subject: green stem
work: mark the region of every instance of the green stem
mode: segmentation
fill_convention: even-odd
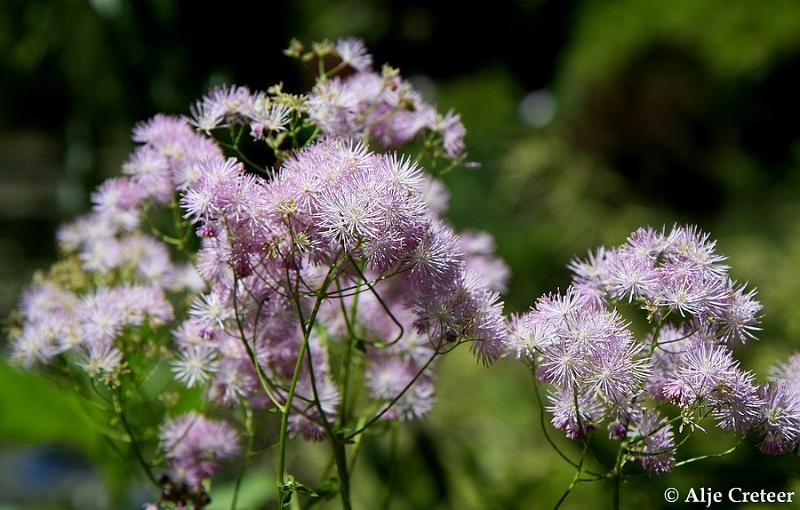
[[[319,294],[307,323],[303,323],[301,310],[297,309],[303,331],[303,341],[299,350],[295,365],[294,370],[281,417],[279,437],[279,446],[277,459],[276,482],[278,491],[279,501],[283,498],[283,488],[286,478],[285,462],[288,433],[288,421],[301,371],[304,358],[309,347],[310,335],[318,312],[322,302],[322,297],[339,265],[340,261],[338,253],[326,276]]]
[[[273,404],[280,412],[284,412],[284,408],[273,394],[270,387],[267,377],[253,349],[250,345],[247,339],[239,311],[238,300],[238,277],[234,275],[233,299],[235,318],[241,342],[246,351],[249,358],[257,373],[257,377],[263,389]],[[263,302],[258,305],[257,316],[260,312],[263,305]],[[255,346],[256,339],[254,331],[254,337],[253,341]]]
[[[350,500],[349,479],[346,456],[345,443],[341,435],[335,433],[328,419],[320,400],[317,389],[316,380],[312,357],[310,350],[307,350],[307,364],[313,393],[314,397],[313,402],[322,419],[322,425],[330,439],[336,464],[340,482],[340,489],[339,491],[343,506],[346,510],[350,510],[351,506]]]
[[[579,460],[576,472],[570,484],[559,500],[555,505],[553,510],[557,510],[563,503],[579,481],[582,471],[583,463],[585,458],[586,450],[585,444],[581,456]]]
[[[360,435],[353,439],[353,452],[350,460],[349,467],[350,472],[354,472],[359,453],[361,449],[362,441],[364,435]],[[362,416],[359,420],[357,424],[356,428],[361,428],[367,420],[366,416]]]
[[[696,457],[684,460],[676,463],[675,466],[676,468],[684,465],[703,460],[722,457],[730,454],[734,452],[738,447],[742,443],[743,439],[740,439],[737,444],[730,448],[722,452],[714,454],[710,454]]]
[[[544,436],[546,440],[550,445],[562,459],[573,467],[578,468],[578,463],[573,461],[557,446],[547,430],[545,418],[545,412],[544,403],[540,392],[538,383],[536,379],[536,367],[535,362],[531,362],[530,365],[532,376],[534,391],[539,409],[540,425]],[[600,479],[604,478],[604,475],[588,470],[583,471]],[[584,443],[585,446],[589,446]]]
[[[346,436],[346,440],[352,439],[362,433],[386,414],[396,403],[416,382],[427,369],[438,355],[439,352],[438,347],[422,367],[406,385],[386,406],[363,425],[353,432]]]
[[[246,447],[239,473],[236,480],[230,508],[232,510],[236,510],[241,485],[246,469],[246,468],[250,461],[253,453],[254,435],[253,426],[253,412],[249,407],[245,407],[245,422],[247,437]]]
[[[131,446],[138,461],[149,480],[158,488],[161,488],[149,465],[144,458],[133,431],[123,411],[122,406],[121,399],[118,393],[114,393],[114,405],[117,416],[125,431],[130,441]]]
[[[383,510],[390,510],[394,488],[395,468],[395,460],[398,444],[398,436],[397,427],[393,424],[390,434],[389,468],[389,475],[387,491],[383,506]]]
[[[540,423],[543,434],[546,440],[561,458],[573,467],[577,468],[578,464],[567,457],[555,443],[548,433],[545,421],[545,411],[538,385],[534,375],[533,385],[535,394],[539,408]]]
[[[254,162],[247,157],[241,150],[238,145],[238,136],[233,144],[227,143],[221,140],[217,139],[216,140],[220,145],[231,150],[235,152],[240,159],[250,166],[256,171],[264,176],[269,177],[269,173],[266,168]]]
[[[319,126],[315,125],[313,130],[309,137],[306,141],[304,146],[310,145],[316,138],[319,134],[320,130]]]
[[[191,235],[192,229],[187,225],[182,217],[180,205],[175,195],[173,197],[170,203],[170,207],[173,213],[173,218],[176,237],[178,244],[177,246],[178,250],[188,257],[191,257],[191,254],[186,247]]]
[[[365,283],[370,291],[376,299],[383,310],[396,326],[399,330],[397,336],[382,347],[389,347],[401,340],[404,335],[404,328],[402,324],[394,315],[391,310],[382,298],[373,285],[363,272],[359,264],[353,258],[349,251],[347,254],[351,263],[356,270],[359,276]]]
[[[652,356],[654,352],[658,345],[658,338],[661,330],[665,321],[670,314],[670,310],[667,313],[660,317],[656,326],[654,329],[653,335],[651,340],[651,344],[648,356]]]
[[[351,510],[349,475],[344,440],[340,437],[333,438],[333,446],[334,456],[336,463],[340,486],[339,491],[343,507],[346,510]]]
[[[614,466],[612,470],[610,470],[607,476],[611,478],[612,486],[612,503],[614,510],[619,510],[621,502],[621,492],[622,470],[624,466],[626,457],[625,451],[626,449],[625,442],[623,442],[618,449]]]
[[[340,417],[340,425],[344,425],[347,421],[348,415],[348,399],[353,343],[357,340],[353,326],[350,321],[351,316],[355,319],[357,310],[358,297],[357,293],[353,298],[353,302],[351,306],[350,317],[348,318],[348,312],[343,298],[339,299],[342,313],[344,318],[348,333],[346,352],[343,367],[343,376],[342,393]],[[336,282],[337,292],[341,291],[338,279]]]
[[[344,510],[351,510],[349,476],[346,454],[345,442],[342,436],[334,431],[328,419],[319,397],[311,352],[307,349],[307,364],[314,398],[313,402],[321,416],[323,428],[330,439],[339,477],[339,492]],[[327,278],[319,292],[316,304],[304,333],[307,343],[316,318],[316,314],[323,298],[329,282]],[[302,318],[302,310],[298,298],[295,298],[298,313]]]
[[[280,425],[276,477],[276,482],[280,501],[282,499],[283,486],[285,482],[285,461],[286,445],[288,434],[288,427],[289,409],[291,409],[305,353],[308,346],[306,341],[302,342],[296,362],[294,373],[292,377],[284,408],[282,412]]]

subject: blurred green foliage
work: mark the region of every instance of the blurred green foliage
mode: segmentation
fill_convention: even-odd
[[[132,123],[160,111],[181,112],[211,83],[236,81],[260,88],[280,80],[299,88],[305,76],[279,53],[292,35],[308,40],[349,34],[364,37],[378,60],[398,65],[406,75],[426,75],[427,92],[442,109],[456,108],[467,126],[470,154],[482,167],[449,173],[450,217],[457,227],[491,231],[514,276],[506,299],[508,311],[523,311],[540,294],[568,285],[567,262],[599,244],[618,244],[637,226],[692,222],[713,234],[734,268],[734,276],[759,288],[765,315],[761,340],[740,350],[744,365],[763,374],[774,361],[800,348],[800,137],[798,90],[800,86],[800,4],[791,0],[724,2],[634,0],[549,2],[519,0],[475,8],[458,3],[302,0],[291,4],[238,5],[206,11],[190,2],[111,0],[11,0],[0,5],[0,115],[0,215],[0,310],[6,315],[28,275],[55,255],[51,232],[62,219],[86,207],[89,188],[117,170],[130,146],[126,135]],[[543,439],[529,373],[507,361],[485,370],[463,350],[444,360],[439,379],[439,405],[429,420],[401,430],[397,457],[391,459],[388,438],[366,440],[355,478],[357,508],[371,508],[393,479],[393,510],[449,508],[551,508],[573,475]],[[102,456],[102,437],[82,422],[76,401],[52,384],[0,363],[0,453],[23,444],[52,443],[71,446],[93,461],[119,491],[121,462]],[[695,463],[661,479],[635,479],[624,488],[623,507],[661,508],[667,486],[683,491],[695,485],[800,490],[797,459],[762,457],[751,440],[734,455],[708,463]],[[556,117],[544,127],[528,127],[517,112],[527,91],[547,88],[556,96]],[[255,509],[270,497],[269,464],[261,461],[245,481],[242,499]],[[564,508],[601,508],[610,504],[607,486],[585,483],[570,496]],[[724,450],[731,442],[725,435],[708,434],[684,446],[685,457]],[[222,482],[213,508],[223,508],[231,489]],[[576,447],[554,433],[567,452]],[[299,467],[313,474],[323,466]]]
[[[770,71],[771,66],[786,53],[796,52],[800,41],[800,18],[796,13],[797,5],[792,0],[727,2],[723,0],[698,1],[678,0],[668,4],[654,0],[622,0],[613,2],[591,1],[580,7],[574,37],[564,50],[562,67],[558,81],[562,99],[568,104],[599,79],[610,78],[625,70],[627,65],[657,43],[672,43],[686,48],[714,73],[727,80],[757,79]]]
[[[80,419],[76,410],[79,405],[78,400],[70,394],[62,391],[59,387],[34,375],[22,372],[4,362],[0,366],[0,416],[5,417],[0,423],[0,437],[12,437],[19,442],[34,443],[58,440],[63,440],[87,451],[92,451],[96,444],[97,436],[86,428],[76,426],[76,422]]]

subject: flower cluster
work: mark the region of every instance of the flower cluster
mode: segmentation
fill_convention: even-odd
[[[711,416],[720,428],[741,434],[757,426],[766,434],[761,449],[773,453],[784,451],[797,442],[797,400],[790,381],[797,377],[797,367],[790,364],[777,370],[774,380],[767,388],[757,385],[754,374],[741,368],[732,349],[756,337],[762,307],[752,291],[730,279],[724,257],[716,253],[714,241],[694,227],[675,227],[669,232],[643,228],[633,233],[624,245],[610,249],[602,248],[570,264],[574,279],[565,293],[541,297],[528,314],[511,319],[506,346],[509,351],[534,365],[537,379],[552,385],[549,408],[554,426],[573,438],[584,438],[605,422],[610,438],[621,440],[626,455],[621,458],[639,460],[645,470],[659,474],[670,470],[674,464],[676,444],[674,426],[679,420],[681,429],[693,429],[705,418]],[[622,318],[621,312],[633,308],[644,310],[649,328],[644,337],[636,338],[634,325]],[[668,404],[678,407],[679,418],[669,419],[658,409]]]
[[[191,411],[184,415],[170,420],[163,425],[160,432],[162,447],[167,458],[173,475],[173,481],[184,482],[193,486],[199,486],[203,480],[215,472],[219,463],[238,454],[238,434],[224,422],[210,419]]]
[[[161,327],[172,319],[173,311],[162,290],[156,287],[125,284],[100,288],[81,296],[45,281],[35,284],[24,293],[21,310],[24,323],[12,345],[12,358],[27,366],[50,363],[59,356],[71,355],[77,364],[93,377],[112,376],[121,370],[126,330],[139,327]]]
[[[464,138],[467,133],[459,115],[451,110],[443,115],[423,99],[421,94],[393,68],[385,65],[380,73],[372,70],[372,57],[359,39],[346,38],[334,44],[326,43],[315,45],[314,51],[303,54],[303,48],[299,43],[287,53],[303,60],[334,58],[340,62],[334,68],[322,74],[307,98],[284,94],[280,85],[265,92],[253,92],[244,86],[225,86],[215,89],[192,107],[192,124],[202,131],[209,133],[220,128],[235,126],[248,126],[253,139],[266,142],[274,148],[279,147],[287,136],[292,136],[293,121],[300,115],[325,135],[343,139],[360,139],[379,144],[382,149],[396,149],[416,139],[423,138],[430,156],[447,158],[462,164],[466,157]]]
[[[355,334],[369,346],[368,352],[379,366],[369,368],[367,379],[374,397],[388,401],[399,395],[427,360],[449,341],[469,339],[482,360],[496,359],[504,335],[501,311],[496,294],[470,276],[466,263],[473,258],[461,250],[458,236],[428,208],[423,192],[429,184],[418,167],[405,157],[371,153],[363,144],[337,138],[325,138],[295,153],[269,182],[251,175],[234,159],[209,160],[203,167],[200,178],[184,193],[181,203],[203,239],[198,255],[198,271],[211,286],[208,292],[198,295],[176,337],[181,353],[175,372],[189,386],[211,380],[212,394],[225,404],[252,397],[264,392],[250,358],[255,353],[268,379],[275,382],[274,397],[284,403],[300,346],[307,340],[315,373],[304,367],[298,381],[299,413],[292,416],[293,431],[318,439],[325,430],[315,421],[336,415],[341,395],[332,378],[325,342]],[[397,416],[420,416],[431,407],[432,389],[426,376],[408,396],[407,410]],[[321,327],[308,329],[308,318],[317,309]],[[430,316],[432,302],[439,302],[438,315]],[[322,401],[318,409],[311,405],[319,397]]]
[[[444,151],[449,157],[463,159],[465,150],[464,139],[466,132],[460,120],[460,116],[451,111],[443,116],[433,107],[425,102],[409,83],[401,79],[394,70],[384,69],[382,73],[376,73],[366,66],[350,76],[323,81],[316,86],[309,97],[309,115],[325,133],[342,137],[350,137],[360,133],[367,133],[387,148],[398,147],[410,141],[424,131],[441,138]]]
[[[168,418],[182,395],[197,387],[203,395],[203,415],[211,405],[233,422],[237,416],[277,409],[279,417],[278,490],[292,490],[284,466],[287,434],[341,445],[341,431],[354,437],[376,423],[417,419],[433,409],[433,366],[440,355],[465,342],[485,364],[501,356],[506,330],[499,293],[505,290],[508,269],[496,256],[490,235],[474,232],[459,236],[441,217],[448,198],[440,181],[423,172],[420,161],[445,157],[456,163],[464,160],[463,128],[456,114],[440,115],[394,72],[372,73],[371,58],[359,41],[347,39],[317,47],[321,65],[332,55],[339,63],[322,72],[310,96],[289,95],[279,85],[261,93],[233,85],[216,88],[191,108],[192,118],[159,115],[135,127],[133,138],[138,145],[123,166],[124,175],[102,183],[92,195],[93,210],[60,229],[58,237],[64,257],[23,295],[20,324],[13,337],[12,356],[25,366],[62,372],[75,386],[112,404],[107,410],[135,449],[138,444],[124,406],[142,402],[158,406]],[[213,475],[219,463],[251,445],[254,427],[250,422],[233,425],[192,412],[160,424],[163,465],[171,474],[161,502],[170,508],[188,501],[204,505],[204,481]],[[151,395],[143,389],[143,382],[166,365],[172,381]],[[426,131],[425,142],[418,157],[383,150],[398,148]]]
[[[795,354],[785,363],[777,364],[772,371],[769,384],[761,389],[763,404],[761,429],[764,439],[760,446],[763,452],[774,454],[778,454],[793,450],[797,450],[800,443],[800,354]]]

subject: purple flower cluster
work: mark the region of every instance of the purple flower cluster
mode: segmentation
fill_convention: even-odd
[[[366,58],[357,65],[350,64],[356,72],[344,77],[337,77],[319,82],[310,93],[307,107],[310,118],[328,135],[347,138],[366,133],[387,148],[394,148],[406,144],[424,131],[440,138],[445,152],[451,158],[463,160],[465,156],[464,136],[466,132],[459,115],[451,111],[444,115],[439,114],[435,108],[424,101],[421,95],[395,72],[385,68],[381,74],[371,70],[371,59]],[[347,52],[343,55],[341,42],[337,47],[339,56],[346,62],[352,59]]]
[[[258,357],[268,378],[275,383],[275,397],[282,402],[293,374],[297,353],[304,339],[297,310],[308,316],[319,298],[319,328],[313,330],[309,341],[315,374],[304,368],[298,384],[299,412],[291,418],[294,431],[316,439],[324,432],[315,421],[324,417],[310,403],[319,397],[325,416],[336,416],[341,391],[335,384],[324,342],[347,337],[354,328],[370,346],[368,353],[376,365],[368,368],[367,379],[373,398],[387,402],[402,394],[397,411],[383,416],[416,417],[430,409],[433,390],[429,375],[417,377],[414,391],[404,391],[442,343],[468,339],[483,361],[497,358],[505,332],[498,295],[470,271],[468,264],[493,265],[502,281],[505,268],[489,254],[490,241],[482,253],[468,254],[463,251],[460,238],[429,209],[423,193],[428,180],[409,159],[393,155],[374,154],[357,142],[328,137],[294,154],[269,181],[248,174],[236,160],[218,158],[204,163],[200,178],[188,187],[180,202],[203,239],[198,256],[198,270],[211,290],[197,297],[176,337],[182,355],[175,366],[177,377],[189,386],[211,380],[212,392],[223,404],[264,394],[242,337]]]
[[[760,393],[763,399],[761,431],[764,439],[760,445],[761,450],[770,454],[778,454],[793,450],[797,451],[800,441],[800,354],[795,354],[787,362],[776,365],[772,371],[769,384],[761,388]]]
[[[237,433],[223,421],[210,419],[193,412],[186,414],[168,421],[161,426],[160,435],[163,451],[169,463],[173,481],[184,483],[196,488],[200,487],[204,479],[210,478],[217,469],[220,463],[237,455],[239,451],[239,438]]]
[[[74,355],[76,362],[92,376],[111,375],[119,370],[123,357],[122,351],[126,348],[123,334],[126,329],[146,325],[153,327],[163,326],[173,319],[173,311],[162,290],[156,287],[125,284],[111,287],[104,287],[82,295],[68,291],[50,282],[34,283],[23,295],[21,310],[24,321],[22,328],[12,343],[12,358],[29,367],[35,364],[47,364],[60,355]]]
[[[219,129],[239,125],[249,125],[251,136],[258,141],[283,134],[295,118],[307,116],[309,121],[326,135],[344,139],[363,138],[377,142],[385,149],[397,148],[426,133],[437,141],[442,150],[442,155],[461,162],[466,158],[464,139],[466,132],[459,115],[452,111],[442,115],[417,92],[410,83],[402,79],[395,70],[385,67],[381,74],[372,70],[372,59],[361,41],[354,39],[342,39],[329,50],[349,72],[331,77],[323,76],[317,83],[304,103],[299,107],[295,96],[254,92],[244,86],[223,86],[215,89],[192,107],[192,125],[207,133]]]
[[[222,86],[213,90],[191,108],[192,116],[191,122],[198,130],[208,133],[218,128],[227,127],[240,124],[245,124],[249,126],[251,136],[256,140],[264,140],[269,133],[279,133],[285,131],[292,115],[291,107],[276,101],[264,92],[252,93],[249,88],[241,86]]]
[[[757,386],[753,373],[742,369],[733,356],[732,348],[755,338],[762,306],[755,299],[755,292],[730,279],[724,257],[715,252],[715,242],[694,227],[676,227],[668,232],[642,228],[632,234],[624,245],[611,249],[600,248],[585,259],[572,261],[573,283],[564,293],[541,297],[528,314],[511,318],[506,345],[509,352],[534,364],[537,378],[552,385],[549,409],[553,424],[572,438],[581,438],[607,422],[609,435],[624,442],[629,458],[640,460],[644,469],[658,474],[670,470],[674,462],[675,439],[673,429],[674,420],[667,421],[657,408],[668,403],[680,409],[682,426],[693,427],[710,415],[721,428],[741,433],[759,425],[767,435],[761,449],[781,451],[797,440],[797,406],[781,375],[767,388]],[[636,339],[632,325],[623,319],[619,312],[636,306],[645,312],[650,329],[642,339]],[[780,373],[797,374],[787,367]]]
[[[330,76],[323,72],[310,96],[289,95],[279,85],[261,93],[237,85],[216,88],[191,108],[191,118],[158,115],[133,129],[137,146],[123,166],[123,176],[106,180],[92,195],[93,210],[58,230],[62,259],[22,296],[19,326],[12,334],[12,356],[25,366],[55,371],[68,366],[66,375],[114,405],[109,411],[113,425],[124,422],[124,396],[147,399],[139,384],[167,358],[173,379],[163,390],[157,403],[168,417],[183,388],[199,388],[206,403],[233,417],[225,408],[278,410],[287,433],[315,440],[331,435],[331,422],[355,429],[382,420],[411,420],[424,416],[434,406],[433,366],[440,355],[465,342],[485,364],[501,356],[507,331],[499,293],[505,290],[509,270],[495,255],[491,236],[473,231],[460,237],[441,217],[448,200],[442,183],[422,171],[419,157],[375,151],[397,148],[426,131],[425,148],[439,151],[425,156],[463,161],[465,130],[456,114],[441,115],[394,72],[372,73],[372,58],[359,40],[346,39],[325,47],[324,55],[339,59]],[[163,449],[173,482],[199,490],[221,461],[237,453],[239,440],[232,426],[191,412],[161,425]],[[242,150],[243,141],[272,151],[266,162],[255,163]],[[133,445],[135,431],[126,424],[124,432]]]

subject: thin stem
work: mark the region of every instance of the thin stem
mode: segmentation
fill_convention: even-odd
[[[308,139],[305,141],[303,147],[309,145],[315,140],[318,135],[320,131],[320,127],[318,125],[314,125],[314,128]]]
[[[279,442],[279,447],[277,461],[276,480],[280,501],[285,479],[285,461],[286,443],[288,435],[288,426],[289,410],[293,402],[305,352],[308,347],[307,341],[302,342],[295,365],[295,370],[290,385],[280,423]]]
[[[535,375],[536,371],[535,362],[531,362],[530,365],[533,377],[532,379],[536,398],[539,409],[540,425],[545,439],[562,459],[573,467],[578,468],[579,464],[571,460],[555,443],[549,434],[547,430],[545,419],[545,411],[544,404]],[[588,470],[583,471],[595,477],[605,478],[604,475]],[[588,447],[588,446],[585,442],[583,446]]]
[[[102,424],[95,421],[88,411],[83,406],[82,401],[76,400],[71,400],[71,405],[82,420],[94,430],[110,440],[128,443],[130,439],[127,435],[111,427]]]
[[[693,331],[687,334],[680,337],[669,340],[668,340],[657,342],[657,346],[659,346],[677,342],[686,339],[690,337],[699,331],[699,328],[695,328]],[[664,352],[668,352],[672,353],[672,351],[666,351]]]
[[[358,455],[361,449],[363,435],[360,435],[354,438],[353,453],[349,465],[349,469],[352,473],[355,469],[356,463],[358,459]],[[359,420],[357,424],[357,428],[362,427],[366,421],[366,416],[362,416]]]
[[[389,466],[389,475],[387,491],[383,506],[383,510],[390,510],[394,488],[395,468],[395,461],[398,445],[398,432],[396,426],[392,426],[390,434]]]
[[[700,456],[684,460],[676,463],[675,468],[695,462],[708,459],[722,457],[728,455],[732,453],[742,444],[743,438],[742,438],[732,447],[722,452]]]
[[[345,322],[348,333],[346,352],[343,367],[343,377],[340,419],[340,425],[344,425],[347,421],[348,415],[348,398],[353,344],[357,339],[353,326],[350,321],[344,299],[339,297],[340,306]],[[350,316],[356,318],[358,300],[358,296],[355,295],[351,307]],[[336,282],[337,292],[340,288],[338,278]]]
[[[567,457],[555,443],[550,436],[546,428],[544,404],[535,375],[535,364],[532,363],[531,366],[533,374],[533,381],[534,391],[539,408],[540,423],[543,434],[546,440],[561,458],[573,467],[577,468],[578,464]]]
[[[185,222],[181,214],[180,205],[175,195],[173,193],[173,197],[170,203],[170,207],[173,213],[173,218],[176,235],[181,236],[176,238],[179,242],[178,248],[182,253],[188,257],[192,257],[187,248],[187,244],[191,236],[192,230]]]
[[[265,451],[277,445],[279,441],[275,440],[263,446],[259,447],[254,447],[252,451],[254,455]]]
[[[253,452],[254,437],[253,424],[253,412],[249,407],[245,407],[245,421],[247,440],[245,452],[235,484],[230,510],[236,510],[241,484],[248,464],[251,460]]]
[[[583,463],[585,458],[586,450],[586,446],[584,445],[579,461],[577,465],[577,469],[575,474],[570,484],[564,493],[556,504],[553,510],[557,510],[563,503],[579,481],[582,471]]]
[[[349,475],[345,447],[345,442],[340,438],[334,438],[333,443],[334,458],[336,462],[339,479],[340,487],[339,491],[344,510],[351,510]]]
[[[652,356],[654,352],[658,345],[658,339],[661,330],[666,319],[670,315],[671,311],[667,311],[667,313],[660,317],[656,326],[654,329],[653,335],[651,340],[651,344],[648,356]]]
[[[403,273],[410,271],[409,267],[408,268],[399,269],[387,274],[383,274],[374,278],[368,282],[362,282],[345,287],[337,288],[337,292],[326,293],[325,296],[330,298],[337,297],[347,297],[359,294],[365,290],[361,287],[366,287],[368,283],[374,285],[384,280],[386,280]]]
[[[126,417],[122,408],[121,398],[119,392],[114,394],[114,405],[116,414],[129,438],[131,446],[138,461],[148,478],[156,487],[160,488],[160,484],[158,482],[149,465],[144,458],[133,431]]]
[[[627,458],[625,452],[625,443],[623,442],[618,449],[614,466],[607,476],[611,478],[612,484],[612,503],[614,510],[619,510],[621,502],[621,491],[622,471]]]
[[[281,418],[279,437],[279,447],[277,459],[276,482],[279,498],[282,499],[283,486],[286,479],[285,465],[286,449],[288,434],[288,421],[290,412],[295,395],[305,355],[309,347],[309,338],[318,312],[322,302],[321,295],[316,301],[308,322],[304,324],[302,320],[302,314],[299,310],[304,339],[298,353],[292,378]],[[340,256],[337,254],[326,276],[321,288],[320,294],[324,293],[340,263]]]
[[[298,498],[293,498],[290,502],[290,506],[291,510],[302,510],[302,508],[299,502]]]
[[[584,446],[584,450],[589,452],[595,460],[603,469],[607,469],[604,464],[600,460],[591,445],[586,429],[583,424],[582,416],[580,411],[577,387],[573,388],[573,396],[576,418],[578,426],[580,439]]]
[[[684,415],[679,415],[666,421],[656,428],[645,434],[640,435],[627,441],[627,444],[633,444],[642,441],[663,429],[679,421],[684,420]],[[712,410],[709,410],[694,423],[700,423],[711,414]],[[698,401],[691,405],[688,409],[689,411],[693,412],[696,407],[698,407]]]
[[[218,143],[224,147],[229,149],[235,152],[239,157],[241,159],[259,173],[267,177],[271,177],[269,173],[265,168],[250,160],[241,150],[238,146],[238,143],[234,144],[230,144],[225,142],[221,140],[217,140]]]
[[[326,72],[324,72],[324,78],[328,78],[332,77],[337,74],[344,69],[348,65],[344,62],[341,62],[334,67]]]
[[[364,274],[359,265],[353,258],[351,254],[347,251],[348,258],[357,271],[360,278],[365,281],[365,283],[378,302],[380,306],[398,328],[399,333],[393,340],[383,346],[388,347],[398,342],[404,336],[404,327],[394,315],[388,306],[377,292],[372,284]]]
[[[150,221],[147,215],[147,211],[146,208],[142,215],[142,217],[150,230],[151,234],[166,243],[175,246],[176,248],[183,249],[183,241],[168,235],[163,232]]]
[[[330,438],[339,477],[340,487],[339,493],[345,510],[350,510],[351,506],[350,498],[349,475],[344,441],[341,436],[335,433],[328,419],[319,397],[317,386],[312,354],[307,348],[307,365],[314,398],[313,402],[322,419],[323,427]],[[304,330],[304,343],[308,344],[309,338],[316,319],[316,315],[329,282],[329,277],[333,274],[329,272],[328,276],[319,292],[315,307]],[[298,314],[302,319],[302,310],[299,300],[295,294],[295,303],[297,307]]]
[[[416,382],[439,354],[438,347],[422,367],[398,394],[378,413],[371,418],[362,426],[345,437],[345,440],[350,440],[363,432],[385,415],[396,403]]]
[[[236,323],[240,334],[240,340],[248,355],[248,356],[256,371],[258,380],[268,397],[280,412],[285,412],[284,406],[277,400],[270,389],[267,376],[264,372],[263,368],[258,360],[254,351],[247,340],[242,321],[240,315],[238,303],[238,277],[234,275],[233,298],[234,311]],[[259,312],[260,314],[261,305],[259,305]]]
[[[339,493],[342,500],[343,507],[347,510],[351,509],[349,483],[349,476],[344,442],[341,437],[335,433],[328,419],[320,400],[317,388],[314,367],[311,353],[309,348],[306,356],[310,379],[314,398],[313,403],[316,407],[322,419],[322,425],[331,442],[338,475],[339,475],[340,487]]]

